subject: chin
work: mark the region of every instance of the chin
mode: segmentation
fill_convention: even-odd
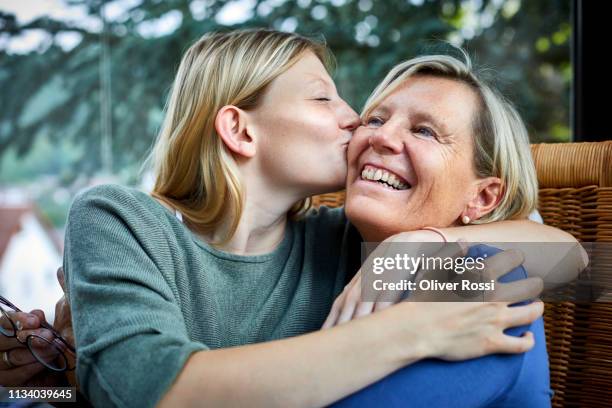
[[[328,186],[328,192],[336,192],[344,189],[345,187],[345,179],[341,177],[338,177],[330,182]]]
[[[403,197],[396,197],[397,192],[391,192],[391,196],[383,193],[377,194],[366,194],[358,189],[353,189],[351,185],[348,190],[345,206],[345,212],[349,221],[357,228],[365,241],[376,242],[381,241],[395,234],[403,232],[414,231],[422,228],[427,215],[418,210],[408,211],[410,203],[403,201],[413,192],[405,192]]]
[[[345,180],[346,174],[336,169],[326,171],[324,168],[322,172],[315,174],[303,174],[307,177],[302,178],[301,183],[306,186],[308,193],[305,195],[309,196],[332,193],[345,189]]]
[[[389,217],[390,211],[384,211],[384,206],[379,202],[367,196],[362,196],[354,197],[348,196],[345,205],[345,212],[348,219],[358,230],[365,241],[374,242],[382,241],[390,236],[403,230],[397,228],[401,223],[399,219]]]
[[[341,190],[345,188],[347,176],[347,166],[343,163],[325,162],[326,159],[322,157],[319,162],[314,165],[318,165],[321,169],[316,173],[323,178],[322,182],[331,188],[335,191]]]

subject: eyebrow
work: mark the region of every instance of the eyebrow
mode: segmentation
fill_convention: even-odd
[[[438,132],[440,137],[449,134],[447,127],[444,124],[437,121],[429,112],[422,111],[411,112],[410,116],[411,122],[427,122],[431,124]],[[368,115],[380,115],[387,116],[391,113],[391,109],[386,106],[381,106],[379,105],[371,111]]]
[[[373,109],[369,112],[368,111],[367,116],[374,115],[379,115],[388,116],[390,112],[390,109],[385,106],[378,105],[378,106]]]

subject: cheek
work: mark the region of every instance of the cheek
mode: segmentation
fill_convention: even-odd
[[[314,177],[320,184],[331,185],[336,189],[342,188],[347,176],[347,148],[342,146],[343,141],[347,138],[346,132],[340,129],[335,117],[328,112],[322,112],[309,120],[300,135],[299,149],[300,160],[305,162],[306,171]]]
[[[415,154],[414,166],[419,178],[419,185],[414,198],[420,203],[419,208],[416,212],[421,214],[422,218],[430,223],[435,220],[443,226],[450,225],[459,215],[469,200],[470,191],[474,177],[471,164],[466,162],[465,158],[455,155],[446,154],[442,152],[432,149],[422,152],[417,158]]]
[[[359,126],[354,132],[350,142],[350,146],[354,148],[358,148],[368,144],[368,141],[371,135],[371,129],[367,128],[363,126]]]
[[[347,153],[347,160],[349,168],[349,178],[353,172],[358,172],[360,169],[357,168],[358,163],[360,155],[366,150],[369,145],[368,141],[369,139],[369,132],[366,128],[360,127],[356,129],[352,137],[348,146]]]
[[[453,191],[460,190],[465,187],[465,182],[467,174],[462,157],[458,157],[450,152],[446,151],[449,147],[437,145],[430,143],[420,143],[416,148],[411,150],[410,155],[413,168],[418,178],[418,185],[432,194],[438,195],[443,194],[449,194]]]
[[[444,159],[437,166],[438,169],[436,173],[437,182],[440,192],[449,199],[462,202],[465,198],[475,177],[470,159],[466,156],[462,155],[449,155],[450,157]]]
[[[300,151],[295,154],[300,155],[300,160],[304,161],[308,172],[324,183],[329,183],[342,185],[345,181],[347,173],[347,151],[346,147],[342,147],[342,138],[346,136],[341,133],[336,122],[331,118],[322,116],[319,120],[312,121],[301,135],[301,140],[298,142]]]
[[[311,187],[319,187],[323,189],[337,189],[341,188],[346,178],[346,152],[341,146],[341,139],[336,122],[328,115],[318,115],[295,112],[278,118],[278,116],[261,130],[264,135],[261,154],[262,164],[268,174],[276,180],[286,186],[296,186],[303,185]]]

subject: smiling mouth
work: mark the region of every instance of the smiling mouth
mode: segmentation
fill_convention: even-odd
[[[413,187],[407,182],[402,179],[397,175],[388,171],[368,165],[365,165],[361,173],[361,179],[372,182],[376,182],[390,189],[397,191],[407,190]]]

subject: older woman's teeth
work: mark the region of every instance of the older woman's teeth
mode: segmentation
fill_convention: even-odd
[[[407,184],[400,181],[392,174],[382,169],[364,168],[361,174],[362,179],[373,181],[378,181],[384,184],[397,190],[404,190],[408,188]]]

